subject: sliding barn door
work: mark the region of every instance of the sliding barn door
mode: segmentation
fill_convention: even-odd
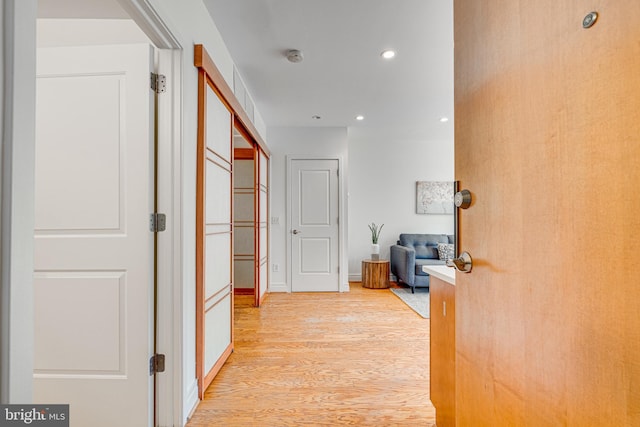
[[[200,398],[205,390],[230,354],[233,348],[233,283],[232,193],[232,114],[218,96],[208,75],[204,69],[199,69],[199,102],[197,172],[197,254],[196,290],[197,316],[197,370]]]

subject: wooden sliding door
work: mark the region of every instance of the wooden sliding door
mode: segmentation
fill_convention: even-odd
[[[204,391],[233,350],[233,269],[232,256],[233,252],[232,201],[232,114],[218,95],[211,79],[203,67],[199,72],[197,175],[196,247],[197,279],[196,296],[197,371],[200,397],[202,398]]]
[[[251,150],[255,150],[253,178],[249,186],[254,188],[254,215],[248,219],[254,221],[254,253],[256,306],[265,297],[268,259],[267,252],[267,173],[269,152],[243,108],[201,44],[194,48],[194,64],[198,69],[198,128],[196,210],[196,369],[200,399],[233,350],[234,256],[234,158],[233,129],[238,130],[247,141]]]

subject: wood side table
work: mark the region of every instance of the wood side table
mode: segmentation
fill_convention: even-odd
[[[389,287],[390,261],[388,260],[372,260],[368,259],[362,261],[362,287],[369,288],[380,289]]]

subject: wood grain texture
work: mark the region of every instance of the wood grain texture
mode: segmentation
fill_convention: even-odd
[[[640,288],[634,260],[640,251],[640,198],[632,196],[640,182],[640,1],[628,0],[614,2],[489,0],[481,2],[455,1],[455,91],[456,179],[473,193],[474,205],[460,214],[460,250],[468,250],[475,260],[472,274],[458,276],[456,286],[456,399],[458,424],[478,426],[639,426],[640,420]],[[599,20],[590,30],[582,29],[582,18],[593,9],[599,12]]]
[[[362,286],[366,288],[372,288],[377,289],[389,287],[390,263],[388,260],[362,260]]]
[[[455,286],[445,282],[432,275],[430,279],[430,386],[431,400],[436,409],[436,423],[438,427],[455,427],[455,335]]]
[[[429,320],[421,318],[388,290],[363,289],[360,283],[353,283],[349,293],[271,293],[261,308],[255,308],[251,297],[239,295],[236,299],[235,351],[206,392],[205,397],[188,423],[187,427],[220,426],[333,426],[340,425],[363,426],[432,426],[435,421],[434,409],[429,400]]]

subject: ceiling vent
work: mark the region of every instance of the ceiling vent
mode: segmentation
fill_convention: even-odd
[[[286,53],[286,57],[288,61],[294,63],[298,63],[303,61],[303,55],[301,51],[297,50],[293,49],[295,50],[288,50]]]

